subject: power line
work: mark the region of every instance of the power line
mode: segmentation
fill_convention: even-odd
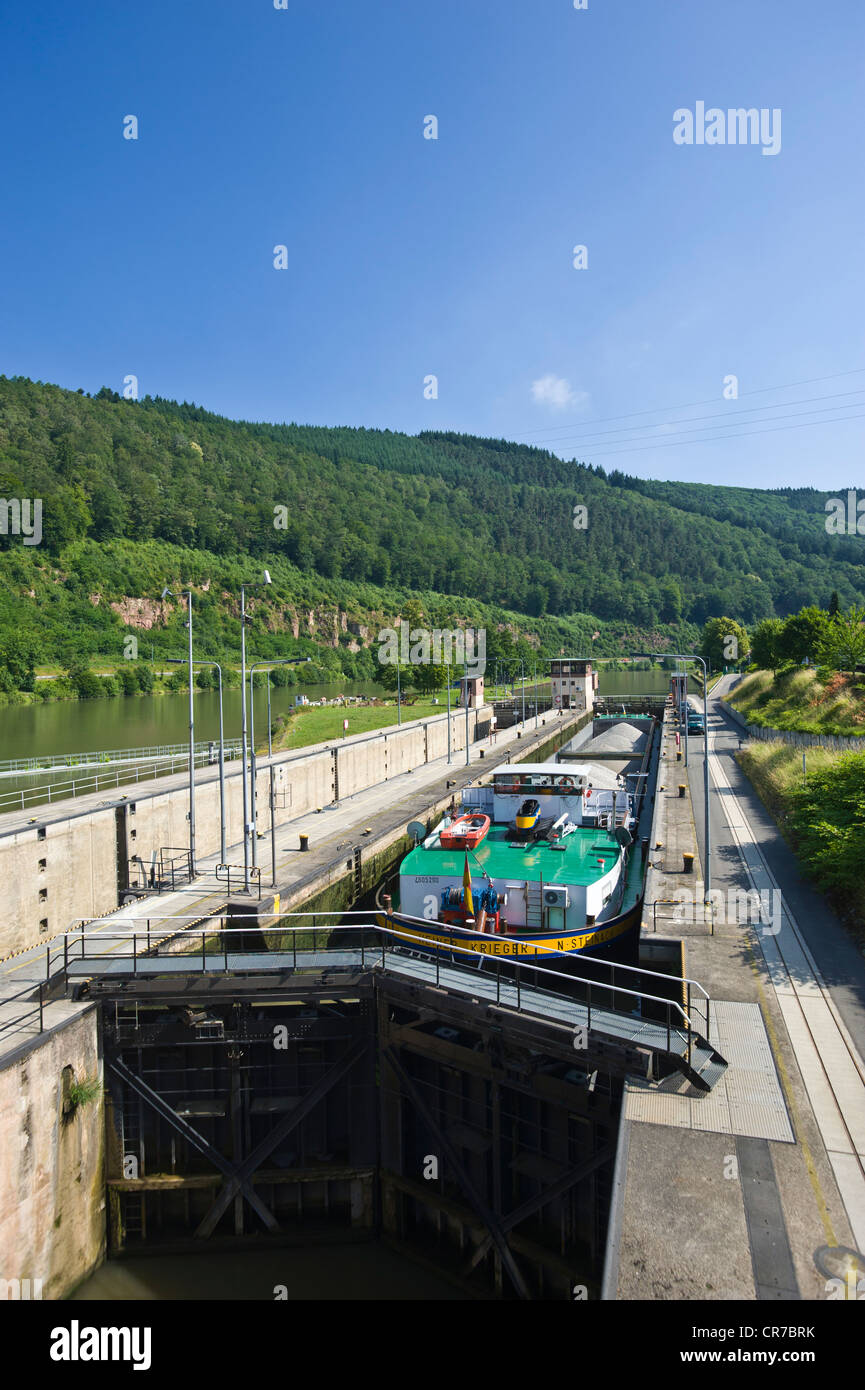
[[[604,436],[625,433],[629,430],[649,431],[676,425],[686,425],[704,420],[729,419],[729,412],[723,412],[716,415],[708,415],[700,417],[690,417],[680,420],[667,420],[639,426],[629,426],[588,435],[578,435],[579,442],[586,443]],[[799,405],[826,399],[838,399],[865,392],[865,386],[852,391],[822,395],[784,403],[776,403],[766,406],[749,408],[735,413],[735,418],[728,423],[735,425],[740,417],[745,414],[784,408],[788,406]],[[848,407],[839,406],[826,409],[843,409]],[[727,428],[728,425],[710,428]],[[569,443],[567,439],[559,442]],[[815,411],[804,414],[819,413]],[[860,404],[861,402],[849,403]]]
[[[786,411],[759,422],[746,422],[732,421],[722,425],[702,425],[697,429],[671,429],[668,438],[685,434],[704,433],[714,434],[721,431],[738,428],[740,423],[747,424],[760,424],[782,420],[803,418],[810,415],[821,415],[832,412],[851,409],[858,405],[865,405],[865,401],[850,402],[841,405],[791,413]],[[641,443],[647,436],[639,434],[630,439],[612,439],[593,444],[590,437],[588,441],[580,439],[569,444],[569,448],[604,449],[611,445]],[[669,422],[687,425],[689,421]],[[660,424],[649,428],[665,428]]]
[[[672,412],[717,403],[717,395],[700,401],[663,407],[583,421],[576,421],[547,432],[551,434],[597,423],[608,423],[623,419],[637,418],[650,414]],[[796,387],[846,378],[852,375],[865,373],[865,367],[846,372],[758,389],[741,393],[745,397],[792,389]],[[514,440],[537,436],[536,429],[509,435]]]
[[[668,448],[722,442],[751,435],[787,431],[817,425],[829,425],[865,417],[865,412],[858,414],[840,418],[833,421],[809,421],[802,424],[773,427],[769,429],[748,430],[736,435],[731,435],[700,440],[672,440],[667,443],[659,443],[651,445],[642,445],[636,448],[615,449],[606,454],[598,455],[602,457],[610,457],[616,454],[641,452],[661,448]]]

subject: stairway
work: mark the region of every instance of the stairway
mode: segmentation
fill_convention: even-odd
[[[687,1039],[677,1033],[671,1043],[671,1051],[667,1054],[671,1066],[687,1077],[696,1088],[704,1092],[709,1092],[727,1069],[728,1063],[712,1046],[705,1038],[698,1034],[692,1034],[690,1062],[687,1057]]]
[[[542,884],[538,881],[528,881],[526,885],[526,929],[543,930],[543,923]]]

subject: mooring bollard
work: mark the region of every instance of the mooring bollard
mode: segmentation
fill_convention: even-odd
[[[683,871],[685,874],[689,874],[693,873],[694,859],[695,857],[693,853],[683,853]]]
[[[300,843],[300,848],[301,852],[307,852],[309,849],[309,835],[301,833],[299,837]]]
[[[684,798],[687,790],[686,784],[678,784],[678,792],[679,798]]]

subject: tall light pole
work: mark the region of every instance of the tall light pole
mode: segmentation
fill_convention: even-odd
[[[707,901],[711,885],[711,839],[709,805],[709,763],[707,690],[708,680],[707,663],[702,657],[696,654],[662,653],[648,654],[649,659],[657,659],[661,657],[671,658],[681,662],[690,661],[698,661],[702,665],[703,671],[704,737],[704,832],[706,857],[704,889]]]
[[[469,714],[469,695],[468,674],[467,661],[464,666],[464,689],[465,711],[465,728],[466,750],[466,765],[470,766],[470,737]]]
[[[226,825],[225,802],[224,761],[223,688],[222,668],[219,662],[204,660],[196,660],[193,665],[200,666],[214,667],[218,673],[219,721],[219,773],[220,795],[220,857],[223,864],[226,860]],[[182,664],[183,658],[168,658],[169,664]]]
[[[452,761],[452,742],[451,719],[451,664],[448,660],[446,664],[447,674],[447,723],[448,745],[448,753],[447,760],[449,766]]]
[[[246,589],[271,584],[272,580],[268,571],[264,570],[264,579],[241,584],[241,645],[242,667],[241,675],[242,715],[242,739],[243,815],[244,873],[245,893],[250,893],[250,859],[249,840],[251,828],[249,817],[249,795],[247,777],[247,716],[246,693],[246,644],[245,640],[246,622]]]
[[[524,660],[521,656],[520,660],[521,676],[522,709],[522,724],[525,725],[525,669]]]
[[[180,591],[187,596],[188,614],[187,622],[188,632],[189,714],[189,834],[190,878],[196,878],[195,841],[195,755],[194,730],[194,700],[192,630],[192,591],[190,587]],[[162,592],[163,601],[168,595],[178,597],[167,585]]]
[[[286,665],[305,664],[311,661],[311,657],[291,659],[279,659],[254,663],[250,668],[249,676],[250,696],[250,742],[251,764],[251,812],[250,817],[252,829],[252,864],[257,867],[257,835],[256,831],[257,819],[257,764],[255,744],[254,721],[254,673],[256,669],[271,668],[277,665]],[[269,693],[269,669],[268,671],[268,695]],[[271,791],[273,778],[271,768]],[[271,822],[273,808],[271,803]]]

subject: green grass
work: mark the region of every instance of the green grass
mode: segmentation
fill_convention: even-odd
[[[806,775],[803,779],[802,750],[781,742],[752,742],[737,755],[737,760],[798,858],[804,872],[825,893],[832,906],[861,944],[865,945],[865,883],[860,870],[861,846],[865,839],[865,753],[836,753],[817,747],[806,750]]]
[[[286,726],[273,740],[274,751],[293,749],[343,738],[343,721],[348,720],[347,737],[398,725],[396,699],[381,705],[367,706],[315,706],[299,707],[289,716]],[[439,696],[440,704],[434,705],[431,698],[418,699],[414,704],[402,704],[402,723],[446,713],[446,696]],[[457,708],[452,695],[452,712]],[[262,746],[267,747],[266,737]]]
[[[728,698],[728,702],[750,722],[758,726],[816,734],[865,737],[865,682],[850,676],[835,675],[824,683],[813,668],[799,667],[779,672],[775,678],[770,671],[757,671],[746,676]]]

